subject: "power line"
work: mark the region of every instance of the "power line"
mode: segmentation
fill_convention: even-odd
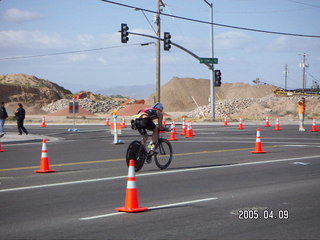
[[[295,3],[309,6],[317,8],[320,8],[320,6],[306,3],[301,2],[293,0],[289,0],[287,1]]]
[[[208,22],[206,21],[189,18],[170,14],[167,14],[162,12],[159,14],[166,16],[194,22],[206,24],[214,24],[212,25],[223,27],[236,29],[241,30],[252,31],[256,32],[274,34],[292,36],[303,37],[307,37],[320,38],[320,36],[318,35],[306,35],[302,34],[288,33],[271,31],[255,29],[250,28],[240,27],[222,24]],[[133,6],[115,2],[107,0],[99,0],[101,1],[112,4],[116,5],[133,9],[137,9],[137,8],[146,12],[157,14],[157,12],[152,10],[146,9],[141,8]]]
[[[0,58],[0,61],[9,60],[25,59],[30,58],[46,57],[53,56],[71,54],[88,52],[105,50],[110,49],[125,47],[134,46],[141,45],[139,46],[144,46],[150,44],[148,43],[138,43],[140,44],[135,44],[121,45],[117,46],[105,47],[90,49],[81,50],[73,51],[60,52],[56,53],[42,54],[36,55],[22,56],[10,57]]]
[[[153,29],[154,33],[156,33],[156,30],[155,29],[148,18],[147,17],[143,10],[136,8],[135,10],[140,11],[141,10],[142,13],[149,24],[152,29]]]

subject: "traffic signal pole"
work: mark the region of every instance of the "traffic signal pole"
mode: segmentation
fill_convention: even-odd
[[[211,72],[210,91],[210,108],[212,120],[216,119],[215,118],[215,77],[214,64],[211,64]],[[210,12],[211,26],[210,30],[211,40],[210,47],[211,45],[211,57],[213,60],[214,56],[214,43],[213,24],[213,4],[208,2],[207,0],[204,0],[206,4],[210,7]]]
[[[200,61],[201,59],[201,57],[200,57],[194,53],[180,45],[171,41],[171,43],[170,44],[180,49],[189,54],[195,58]],[[132,32],[128,32],[129,34],[139,36],[150,38],[162,41],[164,41],[165,40],[151,35],[144,34]],[[212,68],[212,64],[204,63],[202,64],[206,65],[209,69],[210,71]]]
[[[157,37],[156,46],[156,102],[160,102],[160,86],[161,88],[160,79],[160,40],[161,35],[160,28],[160,14],[161,0],[157,0],[157,6],[156,25],[156,33]]]

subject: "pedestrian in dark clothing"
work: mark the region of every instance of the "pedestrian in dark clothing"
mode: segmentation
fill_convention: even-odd
[[[6,111],[5,104],[6,103],[2,102],[0,104],[0,137],[3,137],[5,133],[4,130],[5,119],[9,116],[8,115]]]
[[[24,125],[24,121],[26,112],[21,103],[18,104],[19,108],[16,110],[15,115],[17,121],[17,125],[19,133],[19,135],[22,135],[23,132],[28,135],[28,131],[25,129]]]

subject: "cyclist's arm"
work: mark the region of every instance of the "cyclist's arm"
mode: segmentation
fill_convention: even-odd
[[[165,129],[165,125],[164,127],[162,123],[163,121],[163,113],[161,111],[157,110],[158,122],[158,129],[163,131]]]

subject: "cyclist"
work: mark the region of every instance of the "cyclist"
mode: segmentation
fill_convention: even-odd
[[[155,104],[150,108],[141,109],[138,113],[138,117],[136,121],[137,128],[139,132],[143,137],[144,145],[148,138],[148,137],[146,129],[147,130],[153,131],[152,136],[151,149],[150,151],[154,152],[155,150],[155,144],[157,143],[159,131],[163,131],[168,129],[162,124],[163,116],[163,105],[159,102]],[[153,121],[156,119],[158,119],[158,128]]]

